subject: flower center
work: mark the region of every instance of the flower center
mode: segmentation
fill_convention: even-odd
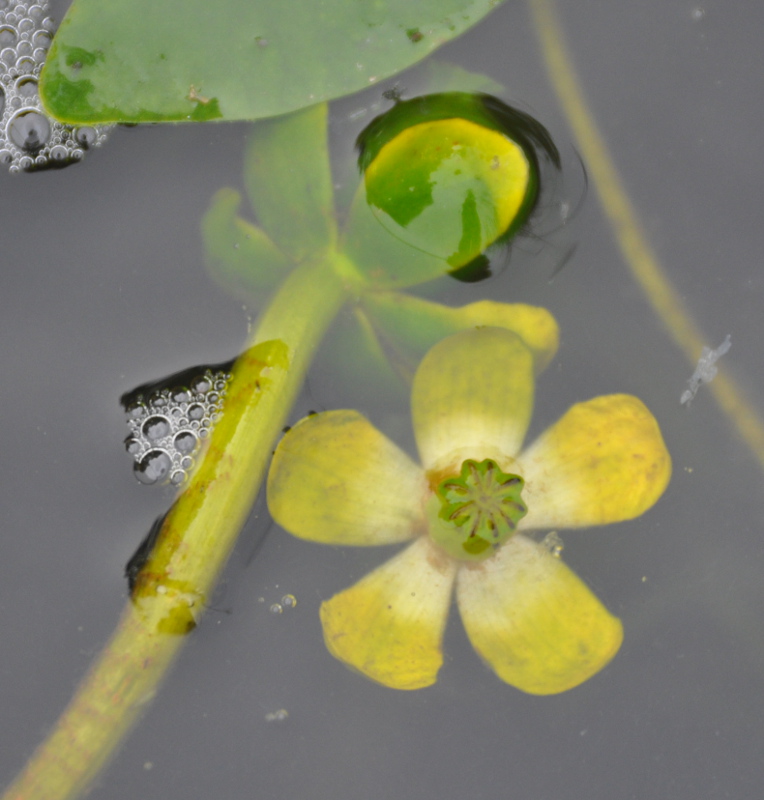
[[[481,462],[469,459],[463,462],[459,475],[446,478],[436,487],[434,497],[428,511],[430,537],[451,556],[460,560],[475,561],[488,558],[513,535],[519,521],[528,511],[520,497],[525,481],[518,475],[504,473],[492,459],[486,459]]]

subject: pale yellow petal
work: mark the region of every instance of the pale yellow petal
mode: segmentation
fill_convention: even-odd
[[[491,559],[460,569],[457,582],[457,599],[466,630],[472,644],[502,680],[530,694],[552,694],[568,690],[584,682],[604,667],[616,655],[622,640],[621,622],[610,614],[586,586],[560,559],[553,556],[542,546],[521,535],[516,535]]]
[[[507,467],[507,458],[516,454],[527,429],[533,405],[534,387],[532,355],[517,335],[503,328],[482,327],[458,333],[441,341],[427,353],[415,375],[412,392],[412,411],[415,434],[424,469],[438,471],[460,466],[463,460],[493,458],[503,467]]]
[[[332,655],[373,680],[392,688],[408,690],[429,686],[435,682],[442,662],[441,642],[447,618],[456,567],[454,561],[440,554],[426,538],[422,537],[352,587],[336,595],[321,605],[321,616],[326,644]]]
[[[628,395],[608,395],[575,405],[520,456],[516,468],[525,480],[523,498],[528,507],[528,513],[518,526],[523,529],[589,526],[627,520],[641,515],[657,501],[668,484],[671,473],[671,460],[656,420],[640,400]]]
[[[413,537],[423,526],[423,502],[426,486],[423,470],[357,411],[337,410],[307,417],[285,435],[275,452],[268,477],[267,496],[270,513],[281,526],[298,537],[324,543],[356,545],[377,545],[399,542]]]
[[[395,358],[397,367],[402,374],[413,376],[416,367],[428,349],[445,337],[466,329],[482,326],[502,327],[516,333],[532,353],[537,374],[547,367],[557,350],[559,338],[558,324],[552,314],[544,308],[522,304],[511,304],[482,300],[456,308],[400,292],[370,292],[361,300],[379,334]]]

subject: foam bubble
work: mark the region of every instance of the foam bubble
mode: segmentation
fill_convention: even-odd
[[[186,481],[197,460],[196,456],[202,449],[202,439],[207,437],[220,413],[230,375],[226,372],[200,368],[202,372],[193,371],[191,380],[186,385],[172,386],[166,381],[141,387],[123,398],[130,433],[125,443],[127,451],[135,460],[134,470],[139,481],[145,484],[169,483],[177,487]],[[209,391],[214,385],[215,391]]]
[[[17,113],[10,121],[7,128],[7,133],[9,140],[21,149],[28,152],[39,150],[50,141],[51,131],[51,125],[46,116],[33,110],[24,110]]]
[[[52,41],[52,35],[57,26],[56,22],[46,15],[49,5],[48,1],[36,3],[26,0],[14,4],[0,0],[0,100],[0,164],[6,166],[12,173],[63,166],[81,160],[85,149],[102,145],[111,126],[92,126],[76,129],[53,120],[45,114],[39,95],[37,82]]]
[[[134,466],[134,473],[139,481],[147,485],[162,483],[166,480],[172,466],[172,460],[169,454],[163,450],[157,449],[147,452]]]

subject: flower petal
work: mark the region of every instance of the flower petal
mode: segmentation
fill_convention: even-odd
[[[530,352],[516,334],[498,327],[483,327],[461,332],[442,340],[430,350],[421,363],[414,378],[412,394],[412,409],[415,435],[425,470],[439,470],[458,467],[465,458],[479,459],[492,458],[504,467],[518,451],[526,430],[532,409],[534,392],[533,359]]]
[[[640,516],[656,502],[667,486],[671,473],[671,460],[655,418],[639,399],[628,395],[608,395],[575,405],[518,458],[517,470],[526,480],[523,498],[528,507],[528,513],[518,526],[523,529],[554,527],[577,527],[616,522]]]
[[[413,537],[423,524],[423,500],[426,490],[425,478],[420,467],[357,411],[337,410],[310,416],[299,423],[284,437],[275,452],[268,477],[267,496],[270,513],[280,525],[298,537],[324,543],[356,545],[378,545],[399,542]]]
[[[544,547],[521,535],[517,535],[498,551],[495,557],[460,570],[457,582],[457,600],[467,633],[475,649],[490,665],[502,680],[530,694],[553,694],[573,688],[591,677],[608,663],[619,649],[622,639],[621,621],[611,615],[578,577],[560,560],[549,553]]]
[[[392,688],[408,690],[429,686],[435,682],[442,662],[441,642],[446,622],[456,567],[455,562],[439,553],[425,536],[414,543],[353,586],[323,603],[320,611],[327,648],[338,659],[372,679]]]
[[[549,311],[543,308],[524,304],[510,304],[484,300],[455,308],[410,295],[396,292],[376,292],[365,295],[362,302],[395,362],[398,371],[410,380],[416,367],[428,349],[445,337],[475,326],[493,326],[505,328],[518,334],[533,355],[535,371],[539,373],[549,364],[558,347],[559,333],[556,321]]]

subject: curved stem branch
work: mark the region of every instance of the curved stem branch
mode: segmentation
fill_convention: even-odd
[[[592,180],[623,256],[636,282],[675,343],[694,367],[705,343],[709,341],[694,321],[651,246],[603,137],[590,110],[558,20],[554,0],[529,0],[530,10],[550,79],[590,172]],[[764,470],[764,420],[737,381],[721,365],[719,373],[708,389],[759,465]]]

